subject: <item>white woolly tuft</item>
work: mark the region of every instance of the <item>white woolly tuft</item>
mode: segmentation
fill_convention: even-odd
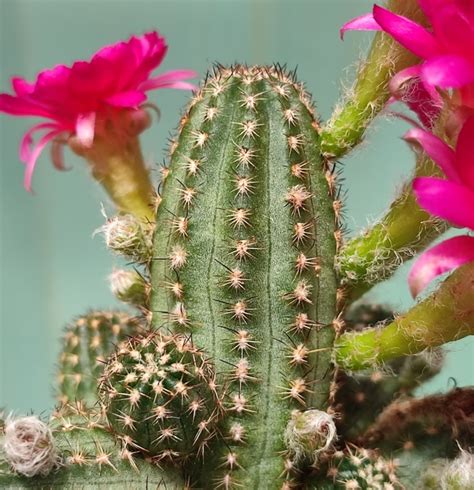
[[[460,455],[447,466],[441,478],[441,489],[446,490],[456,487],[458,488],[469,489],[474,488],[474,454],[462,449]]]
[[[4,432],[5,434],[3,447],[6,458],[14,471],[27,477],[32,477],[36,475],[46,476],[56,467],[60,465],[60,457],[58,454],[52,433],[49,427],[36,416],[16,418],[9,416],[5,423]]]
[[[296,461],[306,457],[311,459],[316,462],[320,453],[324,452],[331,448],[335,440],[337,439],[336,428],[333,418],[330,414],[316,409],[312,409],[304,412],[296,411],[292,412],[292,417],[285,432],[285,438],[288,448],[294,455]]]

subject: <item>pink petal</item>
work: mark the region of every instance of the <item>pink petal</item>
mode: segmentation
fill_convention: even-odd
[[[139,91],[130,91],[126,92],[123,92],[112,96],[105,99],[106,102],[111,105],[117,107],[123,107],[136,108],[140,104],[146,100],[146,96],[143,92]]]
[[[54,138],[51,145],[51,159],[54,167],[58,170],[65,171],[66,169],[64,162],[64,154],[63,150],[67,140],[59,136]]]
[[[454,181],[460,182],[460,178],[456,166],[455,151],[440,139],[431,133],[420,128],[412,128],[404,135],[404,139],[409,143],[418,143],[426,153],[443,171],[446,176]]]
[[[437,91],[421,82],[419,78],[421,71],[420,65],[415,65],[402,70],[392,77],[389,83],[390,92],[402,101],[408,105],[410,109],[416,113],[424,126],[430,128],[438,116],[442,105],[442,101],[440,96]]]
[[[24,96],[30,94],[34,89],[35,85],[28,82],[22,78],[18,77],[13,77],[11,81],[13,90],[14,90],[17,96]]]
[[[465,58],[457,55],[442,55],[427,61],[422,65],[421,72],[422,79],[431,85],[446,89],[447,88],[457,88],[470,83],[474,81],[474,65]]]
[[[0,112],[3,112],[7,114],[18,116],[40,116],[54,119],[54,115],[47,109],[34,102],[27,101],[21,98],[9,95],[10,94],[0,94]]]
[[[416,261],[412,267],[408,277],[409,287],[414,298],[434,279],[438,276],[457,268],[464,264],[474,260],[474,237],[466,236],[460,236],[446,240],[423,253]]]
[[[96,113],[92,112],[87,114],[81,114],[77,117],[76,124],[76,134],[81,144],[88,148],[90,148],[92,145],[94,137]]]
[[[26,164],[26,168],[24,178],[24,186],[27,191],[31,192],[31,181],[33,172],[38,158],[42,151],[49,141],[56,137],[56,136],[62,132],[62,129],[56,129],[45,134],[38,142],[36,146],[32,152]]]
[[[180,81],[189,78],[194,78],[198,76],[197,72],[190,70],[174,70],[162,74],[156,77],[147,80],[140,84],[139,90],[145,91],[158,88],[175,88],[189,90],[193,90],[197,88],[194,84]]]
[[[31,154],[31,150],[30,148],[33,142],[33,134],[38,131],[45,129],[59,129],[58,125],[54,123],[41,123],[35,125],[31,128],[24,134],[22,139],[20,145],[19,155],[21,160],[26,163],[30,158]]]
[[[474,154],[473,150],[474,138],[474,117],[470,117],[464,124],[459,134],[456,146],[456,165],[459,173],[464,183],[474,192]]]
[[[351,20],[343,25],[340,30],[340,36],[342,40],[345,34],[348,30],[369,31],[380,31],[381,29],[380,25],[376,22],[371,12],[357,17]]]
[[[455,182],[436,178],[426,177],[414,179],[413,188],[420,206],[428,211],[432,214],[442,218],[450,222],[456,226],[474,229],[474,192],[469,190],[467,187]]]
[[[441,49],[435,37],[423,27],[407,18],[393,13],[381,7],[374,5],[373,14],[374,18],[384,31],[389,34],[404,47],[418,56],[422,58],[429,58],[437,54]]]

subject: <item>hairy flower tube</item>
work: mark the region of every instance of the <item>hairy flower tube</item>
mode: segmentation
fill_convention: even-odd
[[[15,116],[36,116],[48,120],[32,126],[24,135],[20,145],[20,158],[26,165],[24,183],[26,189],[31,190],[32,175],[39,155],[48,143],[52,141],[52,161],[56,168],[63,169],[62,145],[67,143],[74,151],[87,159],[91,163],[93,176],[103,184],[120,209],[142,215],[147,215],[146,204],[140,205],[140,199],[148,203],[151,186],[140,151],[137,135],[149,125],[149,117],[143,105],[147,98],[147,91],[159,88],[193,89],[194,85],[183,80],[197,75],[191,70],[170,71],[157,76],[152,76],[153,70],[160,65],[167,51],[166,40],[155,31],[104,47],[95,54],[90,61],[77,61],[71,66],[59,65],[39,73],[35,82],[31,83],[19,77],[12,77],[13,95],[0,93],[0,111]],[[40,135],[35,144],[33,136]]]
[[[443,171],[448,179],[443,179],[432,177],[421,177],[414,180],[413,188],[419,204],[430,213],[446,220],[458,227],[466,227],[474,231],[474,161],[472,153],[472,142],[474,138],[474,117],[470,117],[464,124],[461,130],[454,150],[440,139],[429,132],[419,128],[413,128],[404,136],[407,141],[419,144],[423,149]],[[446,240],[423,253],[414,264],[409,275],[409,283],[412,294],[416,296],[422,290],[436,277],[452,270],[466,263],[474,260],[474,237],[463,235]]]
[[[420,58],[421,62],[399,72],[391,81],[391,89],[393,93],[399,93],[402,86],[409,80],[420,80],[423,88],[430,96],[434,103],[441,103],[441,98],[437,89],[455,89],[455,102],[463,107],[464,112],[474,109],[474,3],[464,0],[418,0],[418,4],[426,16],[429,24],[427,28],[407,18],[375,5],[372,13],[366,14],[351,20],[342,27],[341,34],[349,30],[380,30],[387,33],[408,50]],[[426,93],[421,99],[426,100]]]

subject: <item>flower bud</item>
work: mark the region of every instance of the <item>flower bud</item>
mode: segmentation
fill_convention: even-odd
[[[153,229],[152,225],[148,223],[144,223],[132,215],[128,214],[113,216],[100,228],[96,231],[104,233],[105,242],[108,248],[117,254],[141,263],[145,263],[149,261],[152,255],[152,233]]]

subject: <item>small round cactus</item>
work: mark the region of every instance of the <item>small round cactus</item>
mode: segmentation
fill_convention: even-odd
[[[179,335],[168,336],[157,332],[153,332],[145,336],[139,336],[131,339],[109,359],[99,384],[99,393],[110,424],[123,440],[131,447],[154,457],[156,461],[167,460],[178,461],[191,455],[202,454],[212,438],[216,435],[216,425],[221,413],[221,401],[217,392],[213,367],[187,337]]]

